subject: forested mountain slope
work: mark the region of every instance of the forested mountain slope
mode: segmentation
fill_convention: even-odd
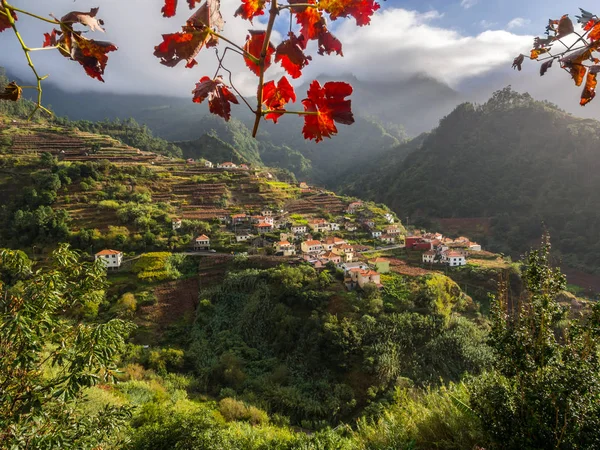
[[[498,92],[484,105],[463,104],[442,120],[439,127],[426,137],[406,159],[396,161],[388,159],[360,173],[350,173],[338,183],[346,193],[358,195],[386,203],[402,217],[410,216],[411,220],[426,224],[449,218],[474,218],[478,220],[464,222],[491,249],[518,254],[526,250],[540,234],[543,224],[550,232],[564,264],[600,272],[600,245],[595,237],[599,221],[600,199],[596,193],[600,190],[599,161],[600,122],[575,118],[549,104],[535,101],[528,94],[522,95],[507,88]],[[453,231],[461,233],[460,221],[454,221]],[[395,152],[407,151],[406,145]]]

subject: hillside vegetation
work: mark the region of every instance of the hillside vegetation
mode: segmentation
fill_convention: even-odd
[[[398,158],[386,158],[387,164],[372,167],[360,173],[350,173],[337,184],[346,193],[361,196],[388,204],[400,217],[409,217],[412,222],[455,234],[466,233],[494,251],[520,255],[532,245],[545,227],[553,237],[557,256],[566,265],[596,272],[600,271],[600,248],[595,239],[600,201],[597,193],[600,188],[600,160],[596,157],[600,138],[600,122],[575,118],[546,103],[537,102],[526,94],[519,94],[508,89],[498,92],[484,105],[463,104],[441,121],[439,127],[429,134],[394,151]]]

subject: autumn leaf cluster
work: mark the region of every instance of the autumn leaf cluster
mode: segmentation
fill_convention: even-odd
[[[535,37],[533,47],[528,58],[542,62],[539,75],[544,76],[552,67],[556,60],[562,69],[569,73],[576,86],[583,86],[580,101],[581,106],[585,106],[596,97],[597,75],[600,71],[600,60],[595,56],[600,48],[600,19],[594,14],[580,8],[580,14],[577,18],[576,26],[568,15],[564,15],[559,19],[550,19],[544,37]],[[513,68],[520,70],[527,56],[522,54],[513,60]]]

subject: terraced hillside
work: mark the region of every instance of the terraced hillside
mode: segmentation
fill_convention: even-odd
[[[0,119],[0,204],[11,205],[5,211],[2,222],[7,234],[22,247],[41,240],[50,233],[46,228],[56,228],[56,218],[47,218],[46,210],[40,213],[48,223],[34,230],[25,230],[32,235],[27,239],[20,237],[18,218],[28,214],[37,214],[44,205],[55,211],[66,211],[64,221],[69,230],[61,232],[82,249],[103,245],[124,246],[123,242],[136,242],[129,247],[132,251],[150,248],[182,248],[197,231],[219,236],[223,244],[236,239],[221,224],[232,214],[257,214],[266,209],[277,211],[284,210],[295,217],[309,218],[342,215],[350,201],[325,190],[300,188],[287,172],[276,169],[258,168],[228,170],[208,167],[194,161],[178,159],[136,149],[108,136],[83,132],[78,129]],[[183,219],[187,226],[176,234],[172,228],[173,218]],[[38,202],[41,192],[50,199]],[[51,192],[47,193],[48,183],[52,185]]]

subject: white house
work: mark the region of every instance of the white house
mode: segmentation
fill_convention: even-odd
[[[175,230],[181,229],[182,225],[182,219],[177,218],[173,218],[172,221],[172,229]]]
[[[291,228],[291,230],[294,234],[298,235],[307,233],[307,226],[305,225],[293,225]]]
[[[392,235],[396,235],[400,234],[400,228],[396,225],[391,225],[387,227],[386,226],[385,232],[386,230],[386,234]]]
[[[115,250],[105,249],[95,254],[95,260],[100,259],[108,269],[116,269],[120,267],[122,263],[123,253],[119,251]]]
[[[196,238],[193,243],[193,246],[195,250],[209,250],[210,248],[210,239],[209,237],[205,235],[201,235]]]
[[[273,229],[273,224],[271,223],[266,222],[262,222],[255,225],[255,227],[259,234],[270,233]]]
[[[442,262],[449,265],[450,267],[454,267],[465,266],[467,263],[465,256],[461,253],[454,251],[447,251],[442,254]]]
[[[363,207],[363,203],[359,201],[360,202],[354,202],[350,203],[350,204],[346,210],[347,213],[349,214],[353,214],[359,209]]]
[[[348,222],[350,223],[346,223],[345,228],[347,231],[352,232],[356,231],[358,228],[358,226],[354,223]]]
[[[381,238],[382,234],[382,232],[380,231],[375,230],[374,232],[373,230],[371,234],[373,238],[377,238],[377,239]]]
[[[396,236],[387,234],[383,234],[380,238],[380,240],[388,244],[394,244],[396,241]]]
[[[433,264],[435,262],[436,252],[432,250],[424,253],[423,252],[422,259],[423,263],[429,264]]]
[[[237,168],[237,165],[232,162],[226,162],[218,164],[217,168],[226,169],[233,169]]]
[[[205,160],[204,163],[204,167],[208,168],[212,168],[214,167],[213,163],[207,160]]]
[[[324,248],[320,241],[313,240],[309,240],[301,243],[301,249],[303,253],[312,254],[317,254],[323,252]]]
[[[394,222],[394,218],[392,214],[388,213],[386,213],[384,217],[389,222],[387,223],[393,224]]]
[[[364,270],[369,269],[369,267],[366,263],[362,262],[352,262],[348,263],[344,263],[339,265],[338,268],[339,268],[344,271],[346,277],[351,272],[349,271],[353,269],[357,269]]]
[[[236,236],[236,243],[245,242],[253,238],[254,237],[252,234],[247,231],[241,231],[243,232],[239,232]]]
[[[329,227],[331,231],[340,231],[340,224],[331,222],[329,225]]]
[[[482,249],[481,245],[473,242],[471,242],[469,246],[469,250],[472,251],[482,251]]]

